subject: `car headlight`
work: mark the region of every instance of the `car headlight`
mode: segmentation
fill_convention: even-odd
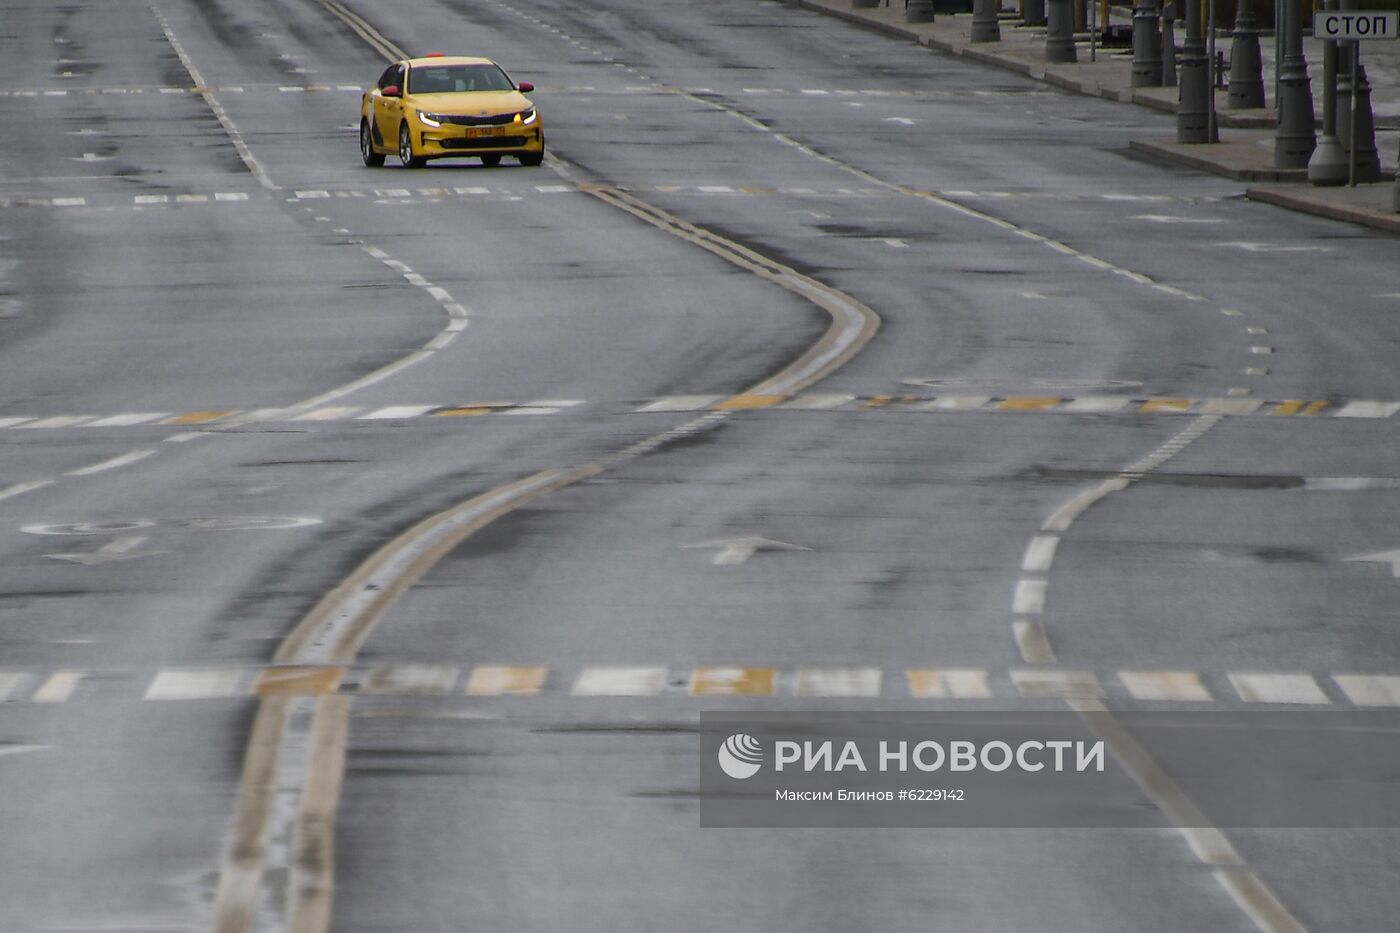
[[[517,115],[519,120],[525,125],[529,125],[535,122],[538,117],[537,109],[533,108],[521,112]]]
[[[440,127],[445,120],[445,116],[441,114],[420,111],[416,113],[419,121],[428,126],[433,127]]]

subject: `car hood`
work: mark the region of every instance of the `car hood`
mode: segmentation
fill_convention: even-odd
[[[468,92],[414,95],[413,104],[424,111],[474,116],[491,115],[523,111],[531,107],[532,103],[522,94],[516,91],[478,91]]]

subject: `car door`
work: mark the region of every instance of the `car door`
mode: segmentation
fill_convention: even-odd
[[[382,92],[386,87],[397,86],[403,92],[406,75],[406,66],[401,62],[387,68],[381,77],[375,92],[371,95],[371,128],[376,144],[393,149],[397,149],[399,126],[402,115],[402,103],[400,98],[385,97]]]

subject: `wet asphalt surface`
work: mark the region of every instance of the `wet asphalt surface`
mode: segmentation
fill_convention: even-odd
[[[0,702],[0,930],[207,930],[254,702],[246,693],[168,703],[144,697],[163,670],[258,670],[298,619],[373,549],[424,516],[535,471],[579,465],[693,418],[687,411],[636,411],[660,396],[729,396],[775,372],[821,335],[827,316],[796,296],[577,191],[578,179],[612,185],[855,296],[882,316],[882,330],[857,358],[807,391],[875,400],[832,408],[752,410],[496,520],[446,558],[383,619],[359,655],[363,665],[434,665],[454,672],[450,694],[356,697],[338,823],[334,930],[1255,930],[1169,822],[1150,830],[701,830],[698,820],[695,718],[702,709],[1054,709],[1060,700],[1022,697],[1010,672],[1030,668],[1011,632],[1026,544],[1069,498],[1169,444],[1193,416],[1147,412],[916,411],[884,396],[1079,397],[1400,401],[1395,239],[1242,201],[1235,184],[1133,161],[1127,140],[1170,131],[1167,117],[1067,95],[773,3],[347,3],[401,48],[488,53],[537,90],[551,148],[572,171],[443,161],[419,171],[362,168],[354,146],[359,91],[384,67],[373,51],[312,0],[159,0],[157,8],[268,180],[250,173],[146,2],[22,2],[6,10],[0,182]],[[1096,673],[1112,706],[1139,707],[1118,671],[1192,671],[1216,705],[1239,708],[1236,673],[1304,673],[1331,706],[1350,703],[1334,675],[1399,675],[1395,580],[1384,565],[1344,559],[1394,547],[1396,419],[1267,416],[1226,416],[1135,485],[1094,505],[1061,538],[1038,621],[1061,668]],[[1393,831],[1234,831],[1239,852],[1299,920],[1315,931],[1378,931],[1394,923],[1400,840]],[[470,321],[453,342],[394,374],[321,403],[347,411],[315,420],[159,421],[298,405],[423,348],[448,321],[429,287],[447,291]],[[701,665],[779,671],[775,697],[693,697],[685,685]],[[989,699],[912,699],[904,670],[985,670]],[[578,696],[577,679],[590,667],[664,668],[656,696]],[[882,671],[870,697],[794,697],[794,678],[809,667]],[[481,664],[543,670],[539,696],[466,696],[467,677]],[[698,544],[750,534],[802,546],[723,566]],[[492,410],[482,417],[356,416],[397,406]],[[6,427],[5,419],[87,416],[88,426]],[[490,406],[534,402],[542,413],[510,418]],[[419,285],[364,247],[421,275]]]

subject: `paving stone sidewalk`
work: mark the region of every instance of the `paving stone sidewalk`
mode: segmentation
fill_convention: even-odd
[[[1372,90],[1372,103],[1383,181],[1349,187],[1316,187],[1307,182],[1305,169],[1276,169],[1273,158],[1275,117],[1273,108],[1274,38],[1271,33],[1260,36],[1268,107],[1252,110],[1230,110],[1225,90],[1215,96],[1221,142],[1210,144],[1180,144],[1173,135],[1131,140],[1130,147],[1147,157],[1195,168],[1249,183],[1245,193],[1251,199],[1400,234],[1400,185],[1395,180],[1397,151],[1400,147],[1400,42],[1367,42],[1362,44],[1362,58]],[[1050,64],[1044,60],[1044,27],[1024,27],[1006,13],[1000,20],[1000,41],[971,43],[971,14],[939,14],[933,23],[906,23],[903,0],[872,8],[853,8],[850,0],[783,0],[792,5],[840,18],[928,47],[1024,74],[1053,87],[1173,113],[1177,111],[1177,88],[1132,88],[1130,50],[1099,47],[1093,58],[1087,36],[1077,46],[1078,63]],[[1322,42],[1306,35],[1304,45],[1318,119],[1322,113]],[[1228,55],[1232,36],[1222,29],[1216,36],[1217,48]],[[1113,22],[1126,22],[1126,11],[1114,10]],[[1179,22],[1176,35],[1179,46],[1185,30]]]

